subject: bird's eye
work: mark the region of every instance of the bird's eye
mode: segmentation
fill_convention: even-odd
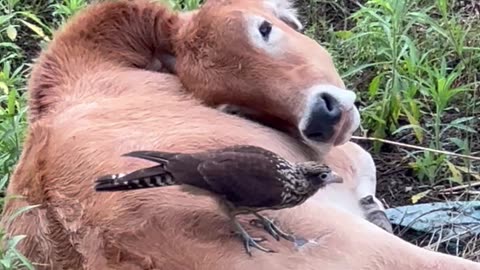
[[[262,23],[259,27],[259,31],[262,36],[262,38],[266,41],[267,41],[271,32],[272,28],[272,24],[266,20],[262,22]]]
[[[327,173],[322,173],[320,176],[321,179],[323,180],[327,179],[328,175]]]

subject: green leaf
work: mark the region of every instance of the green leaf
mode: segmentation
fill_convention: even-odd
[[[370,32],[363,32],[355,34],[354,35],[352,31],[352,35],[349,37],[348,41],[349,39],[350,42],[356,40],[354,39],[359,39],[363,37],[370,38],[369,36],[370,36],[374,37],[376,33],[377,32],[368,31]],[[339,32],[341,32],[340,30]]]
[[[3,189],[5,188],[7,183],[9,179],[8,175],[3,175],[1,179],[0,180],[0,188]]]
[[[4,25],[6,23],[11,19],[13,18],[13,15],[11,14],[9,15],[1,15],[0,18],[0,25]]]
[[[423,140],[423,133],[426,132],[426,133],[429,131],[427,131],[420,126],[417,121],[417,123],[416,124],[412,124],[404,125],[392,132],[392,135],[398,134],[400,132],[407,129],[413,129],[414,132],[419,142],[422,142]],[[411,122],[414,120],[413,117]]]
[[[451,126],[457,129],[476,134],[478,131],[473,128],[470,127],[466,125],[460,124],[452,124]]]
[[[16,95],[16,91],[17,90],[13,89],[9,92],[8,99],[8,103],[7,107],[8,109],[8,113],[10,116],[14,116],[15,115],[15,111]]]
[[[23,207],[18,210],[13,214],[9,217],[8,222],[8,223],[12,222],[12,221],[23,213],[40,206],[40,204],[36,204],[38,205],[30,205]]]
[[[471,117],[461,117],[456,119],[451,122],[451,124],[461,124],[461,123],[475,119],[475,117],[473,116],[469,116]]]
[[[385,64],[389,64],[391,62],[386,61],[384,62],[372,63],[360,65],[351,69],[346,72],[342,74],[342,78],[346,78],[369,67],[377,66]]]
[[[25,235],[17,235],[13,236],[13,237],[9,239],[8,244],[9,248],[15,248],[21,240],[25,238],[27,236]]]
[[[0,90],[2,90],[5,95],[8,95],[9,91],[9,89],[6,83],[1,81],[0,82]]]
[[[0,262],[2,266],[4,266],[3,270],[4,269],[12,269],[12,266],[11,259],[8,257],[5,258],[0,261]]]
[[[346,40],[353,36],[353,32],[351,31],[337,31],[335,32],[335,36],[336,36],[341,39]]]
[[[42,22],[37,16],[29,12],[21,11],[20,10],[19,14],[21,14],[26,17],[31,19],[32,20],[37,23],[37,25],[41,26],[50,33],[52,33],[52,29],[47,25]]]
[[[383,119],[379,117],[375,114],[370,114],[367,116],[375,120],[379,123],[383,125],[387,124],[385,123],[387,122]]]
[[[20,50],[20,47],[19,47],[15,44],[11,42],[0,42],[0,49],[1,47],[8,48],[14,50]]]
[[[369,97],[372,98],[377,94],[379,88],[380,82],[380,80],[383,74],[378,74],[380,75],[375,76],[370,83],[369,86],[368,93],[369,91]]]
[[[424,191],[416,194],[411,197],[411,200],[413,204],[417,203],[419,200],[423,198],[430,193],[431,190],[426,190],[428,191]]]
[[[420,124],[416,118],[407,110],[404,109],[404,113],[405,113],[414,131],[415,135],[420,143],[423,142],[423,132],[426,131],[422,128],[421,128]]]
[[[3,72],[6,78],[10,78],[11,76],[11,65],[9,61],[6,61],[4,64],[3,68]]]
[[[29,261],[26,257],[15,249],[12,250],[16,257],[22,262],[23,266],[27,267],[27,269],[32,270],[36,269],[35,268]]]
[[[451,174],[450,180],[459,184],[463,184],[463,181],[462,174],[456,167],[456,166],[449,161],[447,160],[445,160],[446,163],[452,175]]]
[[[7,34],[7,35],[11,41],[15,41],[15,40],[17,36],[17,31],[14,25],[9,25],[6,30]]]
[[[30,29],[36,33],[38,35],[43,38],[45,37],[45,35],[43,31],[40,27],[36,25],[23,20],[18,20],[20,21]]]
[[[419,12],[411,12],[410,15],[417,19],[419,21],[430,25],[434,31],[435,30],[438,33],[442,35],[450,41],[450,36],[449,36],[447,31],[442,28],[438,23],[429,16],[427,14]]]
[[[442,13],[443,15],[447,15],[448,11],[448,7],[447,0],[437,0],[437,4],[439,9]]]
[[[462,166],[456,166],[457,169],[465,173],[470,175],[474,178],[480,181],[480,174],[477,172],[470,170],[466,167]],[[473,184],[475,183],[471,183],[469,184]]]
[[[465,149],[466,145],[466,142],[464,140],[457,138],[447,138],[450,142],[454,143],[457,147],[461,149]]]

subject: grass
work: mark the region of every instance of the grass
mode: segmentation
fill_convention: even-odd
[[[359,135],[383,139],[471,156],[478,156],[480,151],[480,106],[479,90],[480,86],[480,5],[473,1],[425,0],[373,0],[369,1],[339,0],[299,0],[298,5],[307,23],[306,34],[316,39],[330,51],[342,76],[349,87],[358,91],[361,105],[362,123]],[[0,0],[0,190],[5,191],[8,180],[21,151],[26,123],[26,91],[25,86],[32,59],[49,40],[53,31],[87,4],[86,0]],[[360,144],[371,150],[379,169],[379,195],[391,206],[428,201],[457,200],[476,200],[475,190],[470,186],[480,180],[480,163],[467,158],[424,150],[412,149],[380,142],[359,140]],[[8,238],[0,232],[5,244],[0,253],[0,264],[3,269],[34,268],[14,249],[23,236]],[[157,0],[169,2],[175,9],[186,10],[197,8],[199,0]],[[439,195],[442,189],[461,185],[465,187],[460,194]]]
[[[320,40],[333,55],[343,77],[349,86],[359,91],[361,103],[365,105],[362,109],[362,134],[377,138],[387,138],[440,150],[447,150],[468,155],[478,155],[479,99],[478,95],[480,60],[480,25],[473,23],[478,17],[471,9],[480,10],[480,4],[472,3],[465,8],[457,5],[455,1],[439,0],[424,1],[374,0],[364,2],[353,8],[339,13],[352,15],[341,18],[322,18],[336,23],[317,25],[315,15],[323,12],[311,12],[318,7],[312,6],[305,8],[311,24],[307,30],[308,34]],[[447,155],[435,154],[428,151],[408,152],[411,168],[416,179],[420,184],[436,185],[447,181],[461,184],[474,179],[478,180],[478,164],[472,164],[469,159],[458,160]],[[382,143],[375,142],[372,149],[376,155],[382,152]],[[331,11],[333,7],[326,4],[322,7]],[[323,14],[333,14],[325,10]]]

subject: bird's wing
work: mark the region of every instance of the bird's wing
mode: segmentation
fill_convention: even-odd
[[[232,145],[234,146],[229,146],[222,149],[220,149],[220,151],[225,152],[249,153],[254,154],[258,154],[262,155],[266,158],[270,158],[275,159],[282,158],[275,153],[264,148],[253,145]]]
[[[123,156],[133,157],[147,160],[165,165],[177,155],[177,153],[164,152],[158,151],[131,151],[133,152],[129,152],[122,155]]]
[[[200,163],[198,167],[199,172],[215,192],[221,194],[229,201],[237,205],[256,207],[264,207],[275,206],[281,202],[281,194],[283,190],[283,186],[279,179],[279,174],[276,169],[275,163],[261,154],[253,152],[243,153],[226,151],[218,153],[209,159]]]

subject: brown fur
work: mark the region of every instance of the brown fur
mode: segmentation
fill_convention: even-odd
[[[21,157],[6,193],[24,195],[24,200],[14,200],[6,205],[3,222],[22,205],[37,204],[41,206],[18,217],[6,230],[10,235],[27,234],[18,249],[42,269],[354,269],[480,269],[478,265],[462,259],[439,254],[413,246],[365,221],[356,213],[357,195],[374,192],[375,176],[369,163],[360,159],[369,156],[352,142],[337,146],[327,153],[333,144],[311,146],[286,134],[206,106],[226,103],[247,106],[282,119],[287,126],[295,127],[303,111],[306,82],[318,81],[344,87],[327,52],[312,40],[296,32],[278,19],[257,1],[211,1],[197,13],[183,17],[164,9],[161,5],[139,1],[109,2],[94,6],[78,15],[57,34],[47,50],[43,52],[35,66],[29,83],[30,103],[28,136]],[[311,241],[297,251],[286,241],[269,240],[264,245],[279,251],[273,255],[255,251],[251,258],[246,255],[238,238],[230,233],[230,225],[210,198],[191,196],[174,187],[127,192],[97,194],[92,190],[95,177],[110,173],[131,171],[149,164],[136,159],[120,157],[124,152],[152,149],[188,152],[233,144],[251,144],[265,147],[293,161],[323,158],[346,179],[346,183],[323,191],[300,207],[267,213],[280,221],[282,226]],[[288,34],[289,45],[286,59],[274,61],[253,50],[228,27],[237,11],[247,11],[265,16]],[[176,55],[175,73],[179,76],[151,71],[153,59],[160,59],[167,54]],[[268,237],[265,232],[245,224],[252,235]],[[217,31],[205,27],[215,23]]]

